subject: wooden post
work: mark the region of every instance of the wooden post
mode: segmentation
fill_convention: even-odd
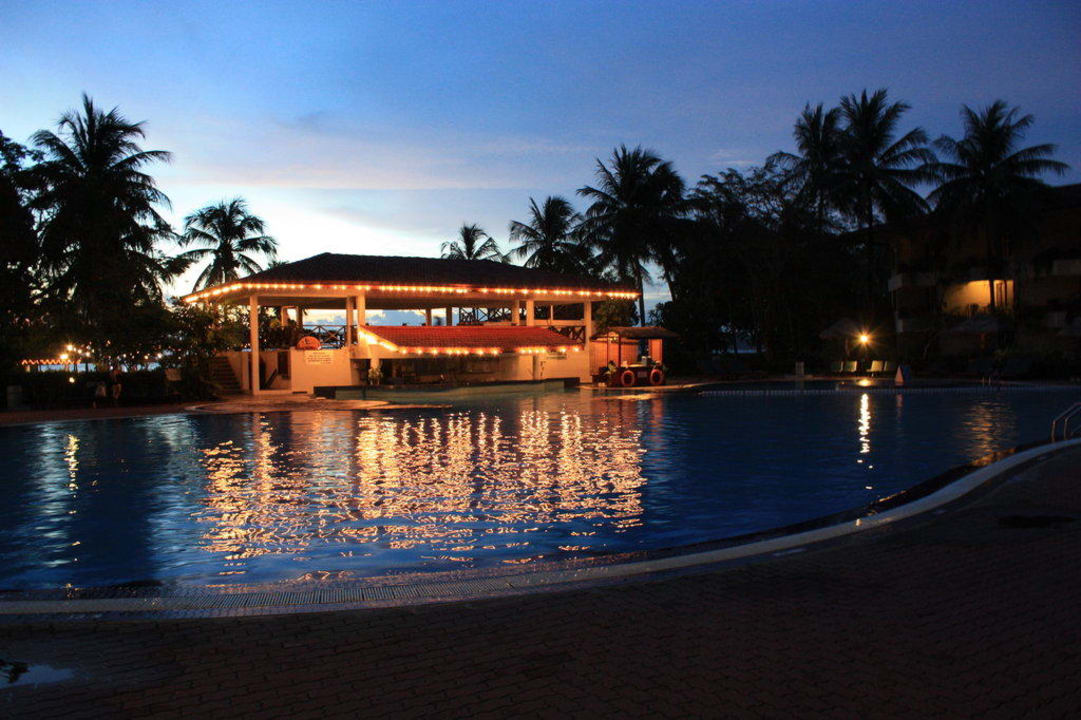
[[[432,308],[425,308],[425,326],[432,326]]]
[[[354,305],[357,315],[357,323],[358,327],[366,326],[366,295],[358,295],[354,297]]]
[[[346,297],[345,300],[345,342],[346,346],[350,346],[356,343],[356,338],[353,327],[354,325],[354,316],[353,309],[354,301],[352,297]]]
[[[258,297],[252,294],[249,299],[250,349],[251,347],[249,391],[254,396],[260,392],[260,352],[259,348]]]
[[[588,360],[587,367],[592,364],[591,345],[591,338],[593,334],[592,305],[592,301],[587,301],[583,303],[583,319],[585,327],[584,348],[583,348]],[[554,320],[554,304],[551,312]]]
[[[449,326],[453,325],[453,308],[449,306],[445,308],[445,325]]]
[[[520,325],[520,300],[514,300],[511,304],[510,308],[511,312],[511,325]]]
[[[527,299],[525,304],[526,320],[526,326],[535,326],[535,303],[533,299]]]

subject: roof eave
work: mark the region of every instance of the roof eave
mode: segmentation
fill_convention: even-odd
[[[248,282],[241,280],[212,287],[183,296],[181,300],[188,304],[202,301],[217,302],[238,297],[265,294],[281,296],[311,297],[313,291],[323,296],[341,296],[360,292],[395,293],[404,298],[412,294],[420,296],[445,295],[478,295],[488,297],[520,297],[539,296],[547,300],[556,300],[565,298],[569,301],[602,300],[636,300],[639,292],[628,288],[607,286],[603,288],[575,287],[542,287],[538,286],[498,287],[479,285],[450,284],[446,285],[422,285],[352,282],[348,283],[300,282]]]

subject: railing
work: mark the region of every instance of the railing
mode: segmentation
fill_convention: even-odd
[[[304,329],[306,334],[316,337],[324,347],[335,348],[341,348],[345,346],[346,342],[346,325],[321,325],[306,325]]]
[[[484,307],[469,308],[463,307],[459,309],[459,325],[478,325],[487,322],[511,322],[511,313],[510,309],[503,307],[494,307],[490,308]]]
[[[319,340],[323,347],[331,349],[346,347],[346,325],[319,324],[317,325],[305,325],[302,330],[294,324],[262,332],[261,345],[265,350],[274,347],[294,348],[297,341],[304,336],[314,336]],[[583,344],[586,340],[586,327],[582,325],[549,325],[548,329],[566,337],[571,344]],[[470,318],[459,324],[467,325],[482,322],[497,322],[499,315],[486,313],[483,321],[477,321]],[[504,320],[509,320],[509,313],[503,312]],[[354,331],[358,326],[354,325]]]
[[[1072,405],[1055,418],[1051,424],[1051,442],[1056,442],[1058,424],[1062,422],[1062,431],[1061,440],[1065,440],[1071,437],[1069,430],[1070,421],[1081,413],[1081,402],[1077,402]]]
[[[567,337],[572,343],[579,344],[583,344],[586,340],[586,327],[583,325],[561,325],[557,326],[551,325],[547,329]]]
[[[307,325],[301,327],[291,323],[283,326],[265,327],[260,330],[260,345],[262,350],[294,348],[301,338],[307,336],[315,336],[326,348],[340,348],[345,346],[345,325]],[[249,347],[245,343],[244,348]]]

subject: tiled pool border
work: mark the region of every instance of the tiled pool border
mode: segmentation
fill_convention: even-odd
[[[480,570],[417,576],[376,578],[253,587],[243,586],[216,588],[173,586],[131,586],[66,590],[0,592],[0,622],[14,622],[93,619],[133,619],[151,617],[216,617],[344,610],[480,599],[496,596],[567,588],[574,584],[601,584],[644,575],[682,571],[696,567],[769,558],[802,551],[808,546],[878,528],[945,506],[1007,473],[1045,459],[1065,449],[1081,445],[1081,438],[1053,443],[1036,443],[989,455],[936,476],[930,480],[865,507],[769,531],[664,550],[575,561],[549,563],[512,574]]]

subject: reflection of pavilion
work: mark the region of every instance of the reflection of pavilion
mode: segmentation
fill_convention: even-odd
[[[242,387],[253,394],[265,390],[311,391],[317,387],[354,386],[364,384],[373,368],[379,368],[384,378],[436,381],[452,377],[466,383],[571,378],[588,379],[593,302],[615,299],[628,300],[638,296],[633,290],[601,281],[489,261],[378,256],[341,255],[325,253],[188,295],[184,301],[249,306],[251,351],[225,354]],[[318,339],[298,344],[289,332],[276,339],[260,336],[257,320],[260,307],[273,307],[282,323],[302,331],[304,310],[343,310],[346,327],[321,339],[336,347],[320,349]],[[367,310],[423,310],[426,322],[420,327],[367,326]],[[443,316],[443,326],[435,326],[433,313]]]
[[[208,505],[198,515],[208,526],[203,536],[203,550],[226,553],[232,563],[270,553],[327,553],[338,544],[343,558],[355,552],[399,550],[428,553],[449,561],[471,561],[481,552],[505,552],[528,543],[532,533],[551,525],[573,528],[582,548],[592,545],[590,538],[599,530],[634,526],[642,514],[641,431],[636,411],[591,417],[526,401],[503,413],[465,412],[408,415],[386,414],[289,413],[271,423],[259,416],[253,421],[250,442],[222,444],[202,451],[208,475]],[[324,561],[318,569],[340,569],[354,565],[350,560]]]

